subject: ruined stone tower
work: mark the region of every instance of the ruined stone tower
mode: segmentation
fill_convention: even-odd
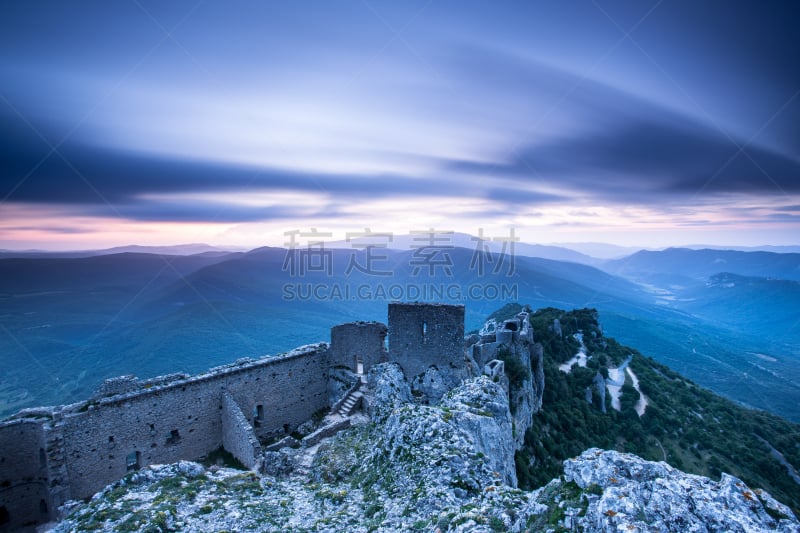
[[[378,322],[353,322],[334,326],[331,330],[330,361],[331,366],[344,366],[357,373],[363,373],[376,364],[388,361],[388,356],[385,346],[387,331],[386,325]]]
[[[431,365],[437,366],[440,370],[450,369],[463,369],[465,365],[463,349],[465,308],[461,305],[418,303],[392,303],[388,305],[389,339],[389,360],[399,363],[409,380],[422,373]]]

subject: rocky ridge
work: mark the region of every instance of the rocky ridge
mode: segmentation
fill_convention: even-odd
[[[630,454],[591,449],[564,463],[565,475],[530,493],[515,488],[514,452],[515,446],[507,395],[502,386],[485,376],[471,379],[446,393],[437,405],[416,405],[408,383],[395,364],[376,366],[369,375],[367,408],[373,418],[321,442],[308,471],[258,476],[253,473],[186,462],[164,466],[154,466],[132,473],[83,504],[70,504],[67,517],[51,529],[56,532],[99,531],[237,531],[250,529],[264,531],[554,531],[574,529],[589,531],[800,531],[800,524],[790,510],[764,491],[754,490],[727,474],[719,481],[683,473],[663,463],[649,462]]]

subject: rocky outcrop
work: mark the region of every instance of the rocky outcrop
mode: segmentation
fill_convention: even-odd
[[[512,418],[513,433],[516,449],[521,449],[524,443],[524,437],[534,415],[541,409],[544,388],[543,349],[540,344],[534,343],[533,334],[529,321],[528,313],[523,311],[499,324],[493,319],[486,322],[478,335],[471,336],[472,340],[479,339],[467,350],[478,368],[486,368],[485,373],[494,374],[492,360],[502,360],[507,381],[498,381],[507,385],[508,401]]]
[[[452,386],[448,377],[435,366],[429,366],[424,373],[417,376],[412,380],[411,386],[412,394],[424,398],[425,402],[433,404],[438,403],[442,397]]]
[[[669,532],[673,531],[800,532],[800,523],[790,510],[762,490],[752,490],[733,476],[723,475],[720,481],[683,473],[663,463],[650,462],[630,454],[592,449],[564,463],[564,475],[533,492],[520,491],[503,482],[508,479],[509,457],[513,452],[508,409],[503,388],[482,376],[448,393],[438,407],[398,402],[399,397],[386,390],[379,396],[395,406],[384,422],[353,427],[322,443],[312,467],[314,483],[283,476],[292,467],[289,448],[274,456],[270,474],[260,478],[249,472],[213,467],[206,469],[194,463],[147,467],[106,488],[86,503],[72,503],[62,509],[70,515],[51,530],[55,532],[177,530],[201,532],[254,530],[263,531],[350,531],[354,532],[437,531],[473,532],[510,531]],[[376,381],[394,391],[395,371],[387,365],[384,378]]]
[[[521,449],[524,443],[524,435],[531,423],[533,415],[541,410],[544,379],[542,364],[542,356],[543,350],[540,344],[532,345],[518,341],[507,344],[500,348],[498,356],[504,361],[506,374],[509,380],[508,401],[513,422],[514,438],[517,449]]]
[[[378,364],[370,370],[367,379],[367,390],[369,394],[364,400],[370,418],[375,422],[379,423],[384,422],[395,409],[412,401],[411,390],[400,366],[395,363]]]
[[[587,496],[582,504],[567,507],[577,511],[574,515],[574,525],[588,531],[721,531],[744,532],[773,531],[800,532],[800,525],[790,509],[773,498],[765,491],[758,489],[752,490],[735,477],[723,473],[719,482],[705,477],[684,473],[662,462],[649,462],[631,454],[595,449],[588,449],[578,457],[564,462],[564,481],[551,482],[551,485],[562,485],[574,482]]]
[[[261,476],[252,473],[185,462],[166,466],[155,465],[133,472],[84,503],[73,502],[61,509],[69,515],[52,529],[56,532],[174,530],[208,532],[225,530],[393,532],[397,531],[516,532],[529,531],[668,532],[673,531],[800,532],[800,523],[789,508],[773,499],[765,490],[751,489],[734,477],[724,474],[720,481],[681,472],[664,463],[646,461],[634,455],[593,448],[564,463],[564,475],[531,493],[516,489],[515,448],[507,391],[489,376],[476,377],[445,393],[437,405],[423,405],[414,397],[399,365],[386,363],[374,366],[369,375],[367,405],[373,418],[320,442],[315,456],[307,449],[270,450],[262,455]]]
[[[467,448],[486,459],[485,463],[492,473],[491,478],[493,483],[498,477],[507,485],[515,487],[517,483],[514,455],[516,447],[513,438],[513,423],[505,393],[501,388],[483,375],[476,379],[465,382],[459,387],[449,392],[443,399],[440,407],[445,413],[449,412],[453,416],[450,420],[451,425],[458,430],[466,441]]]
[[[606,413],[606,382],[602,374],[598,371],[595,376],[593,380],[593,385],[594,385],[599,399],[600,409],[602,413]],[[587,400],[591,401],[591,390],[587,396]]]
[[[437,477],[435,484],[453,484],[469,490],[479,490],[499,479],[511,486],[516,486],[513,441],[511,437],[511,420],[504,391],[484,376],[466,382],[446,396],[439,406],[427,406],[407,405],[395,411],[387,420],[379,446],[381,462],[388,458],[388,466],[396,469],[399,477],[407,475],[402,464],[417,463],[428,468],[428,475]]]

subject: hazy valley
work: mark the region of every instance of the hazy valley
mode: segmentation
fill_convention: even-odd
[[[495,258],[480,276],[476,266],[476,252],[470,248],[450,248],[451,268],[415,271],[413,251],[384,249],[380,268],[393,274],[387,277],[348,268],[351,262],[366,265],[365,250],[329,249],[331,272],[309,271],[300,276],[286,268],[287,250],[279,248],[262,248],[246,252],[207,251],[196,255],[165,255],[124,252],[82,257],[41,256],[0,259],[0,346],[5,372],[0,383],[0,413],[7,415],[22,407],[76,401],[90,395],[104,378],[130,373],[143,377],[178,371],[195,372],[242,357],[277,353],[311,340],[325,340],[330,325],[354,319],[381,319],[393,286],[402,288],[401,296],[415,296],[413,289],[435,291],[420,297],[467,304],[467,330],[479,327],[485,316],[504,303],[495,293],[469,293],[473,287],[507,288],[517,301],[536,307],[598,308],[605,332],[704,386],[738,402],[769,411],[796,421],[800,419],[800,340],[800,254],[676,249],[639,253],[617,260],[590,259],[595,266],[522,255],[528,252],[569,257],[570,251],[519,247],[523,251],[501,263],[497,251],[477,259]]]

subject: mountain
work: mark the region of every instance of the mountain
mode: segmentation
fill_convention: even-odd
[[[554,243],[555,246],[571,249],[589,256],[603,260],[621,258],[632,254],[643,249],[640,247],[622,246],[605,243],[584,242],[582,243]]]
[[[486,236],[479,238],[472,235],[458,232],[440,232],[436,231],[431,233],[397,235],[391,234],[391,242],[388,237],[355,237],[349,241],[337,241],[324,244],[326,248],[337,249],[356,249],[368,245],[384,245],[389,249],[399,251],[407,251],[417,249],[426,245],[442,246],[449,249],[460,248],[473,251],[529,257],[535,257],[560,261],[565,261],[591,265],[598,263],[597,259],[566,246],[561,246],[534,244],[508,240],[516,238],[509,234],[493,236]]]
[[[729,472],[751,486],[763,486],[798,510],[800,506],[800,480],[795,467],[800,464],[800,426],[763,411],[746,408],[711,392],[664,365],[609,337],[599,318],[604,316],[591,309],[569,311],[542,309],[530,315],[535,339],[544,346],[545,385],[541,411],[535,417],[525,436],[526,447],[517,456],[518,477],[522,487],[537,487],[562,472],[562,462],[590,447],[613,449],[634,453],[646,459],[662,461],[687,472],[718,478],[721,472]],[[556,318],[560,325],[560,333],[552,328]],[[585,354],[582,364],[574,357],[580,353]]]
[[[533,257],[478,254],[471,248],[448,249],[444,263],[428,263],[445,259],[415,250],[374,250],[372,269],[362,268],[370,262],[364,249],[325,249],[329,255],[308,257],[306,252],[267,247],[224,255],[161,256],[150,254],[114,254],[85,258],[21,258],[0,260],[0,363],[6,370],[0,377],[0,416],[34,405],[66,403],[90,396],[104,378],[131,373],[146,377],[177,371],[195,372],[240,358],[282,352],[302,342],[327,340],[330,326],[353,320],[385,320],[385,303],[394,300],[440,301],[466,304],[466,330],[478,329],[484,317],[506,302],[526,301],[534,308],[593,306],[603,313],[605,331],[704,385],[739,402],[800,420],[800,369],[797,364],[800,351],[793,335],[777,335],[762,328],[757,335],[749,327],[783,324],[792,316],[792,298],[779,309],[759,297],[758,291],[742,291],[742,308],[763,318],[729,323],[723,315],[724,302],[701,308],[684,309],[666,300],[667,295],[588,265]],[[307,260],[325,258],[331,269],[298,268]],[[692,291],[710,291],[703,281],[692,281]]]
[[[610,273],[628,278],[646,282],[661,287],[686,284],[694,280],[704,280],[715,274],[727,272],[739,275],[800,281],[800,253],[745,252],[730,250],[713,250],[709,249],[695,250],[683,248],[670,248],[662,251],[640,251],[624,258],[607,261],[602,265],[602,269]]]
[[[770,372],[775,375],[798,377],[797,362],[800,357],[800,315],[800,295],[798,283],[800,279],[800,254],[722,250],[672,248],[658,252],[640,251],[626,258],[605,262],[601,269],[639,284],[653,296],[661,307],[686,315],[684,322],[695,321],[709,339],[721,333],[738,348],[739,355],[733,358],[738,365],[757,366],[756,374]],[[773,363],[778,359],[787,359],[793,363],[782,368],[765,368],[761,362]],[[642,334],[625,339],[656,353],[655,347],[642,342]],[[698,380],[697,375],[685,367],[679,369]],[[742,360],[741,354],[750,352],[750,360]],[[675,319],[669,327],[675,327],[683,321]],[[725,361],[730,357],[718,357],[714,354],[715,359]],[[693,345],[692,353],[702,349]]]
[[[78,258],[125,253],[155,254],[172,256],[180,255],[216,254],[221,255],[245,250],[233,248],[222,248],[200,243],[158,246],[129,245],[97,250],[57,251],[33,250],[0,250],[0,259],[13,258]]]
[[[718,321],[739,329],[762,335],[776,341],[795,342],[800,334],[800,317],[798,313],[800,301],[800,282],[782,279],[751,277],[724,272],[710,276],[706,283],[676,292],[677,307],[712,321]]]
[[[0,260],[0,293],[29,296],[33,293],[44,291],[79,291],[89,289],[137,287],[151,283],[165,285],[202,268],[228,259],[231,255],[204,254],[184,256],[179,255],[173,256],[126,252],[117,254],[105,254],[82,258],[13,258]]]
[[[784,253],[800,253],[800,246],[794,245],[773,245],[751,246],[720,246],[703,244],[705,245],[690,245],[682,246],[682,248],[697,249],[731,250],[737,251],[750,252],[763,251],[761,252]]]
[[[236,248],[223,248],[200,243],[158,246],[129,245],[94,251],[94,255],[102,255],[131,252],[136,253],[143,253],[167,255],[186,255],[209,254],[225,254],[234,252],[246,251],[246,249]]]
[[[146,331],[132,339],[126,332],[129,328],[166,313],[160,311],[146,315],[139,304],[201,268],[223,261],[225,257],[212,255],[172,256],[126,253],[80,258],[24,258],[0,259],[0,362],[4,369],[0,382],[0,413],[9,414],[22,407],[70,401],[86,394],[99,383],[101,376],[111,373],[128,373],[147,363],[138,359],[122,361],[127,344],[144,345],[145,341],[163,343],[165,339],[155,339]]]

